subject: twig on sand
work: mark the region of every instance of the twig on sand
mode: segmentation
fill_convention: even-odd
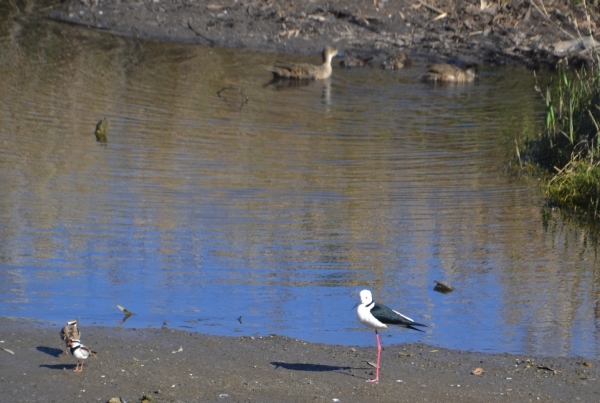
[[[538,365],[538,367],[536,368],[549,371],[556,373],[560,373],[561,371],[548,367],[549,366]]]
[[[575,38],[575,36],[568,32],[555,22],[550,19],[544,7],[544,11],[541,10],[533,1],[534,0],[529,0],[530,4],[547,20],[554,25],[564,33],[572,38]],[[543,7],[543,2],[542,5]]]
[[[419,0],[419,3],[425,7],[440,14],[447,14],[446,12],[440,9],[430,5],[421,0]]]

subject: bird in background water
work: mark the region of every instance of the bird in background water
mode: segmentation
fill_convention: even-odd
[[[398,70],[410,65],[411,63],[408,57],[405,53],[401,53],[389,56],[380,66],[382,69],[391,70]]]
[[[360,301],[357,310],[357,316],[360,322],[366,326],[375,330],[378,351],[376,367],[376,375],[375,379],[367,380],[367,382],[379,382],[381,346],[379,334],[378,332],[388,330],[388,325],[395,325],[423,332],[415,326],[427,327],[426,325],[416,322],[412,319],[384,305],[375,303],[373,299],[371,291],[363,289],[360,293]]]
[[[337,48],[333,46],[327,46],[323,51],[323,65],[316,65],[305,63],[295,63],[281,62],[277,61],[273,66],[265,66],[267,70],[271,71],[275,79],[276,78],[284,78],[304,80],[324,79],[331,76],[332,72],[331,60],[337,55],[339,55]]]
[[[478,66],[475,64],[471,64],[464,67],[465,68],[449,64],[432,64],[428,66],[429,71],[421,76],[422,81],[452,83],[465,83],[474,81],[479,75]]]

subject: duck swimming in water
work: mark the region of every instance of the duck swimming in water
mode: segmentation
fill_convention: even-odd
[[[424,81],[435,82],[458,83],[472,82],[479,76],[477,65],[473,64],[465,66],[464,68],[449,64],[432,64],[428,66],[429,71],[420,77]]]
[[[401,69],[410,64],[408,57],[405,53],[401,53],[390,56],[382,63],[380,67],[387,70],[397,70]]]
[[[342,60],[339,62],[340,67],[349,68],[359,67],[363,67],[368,64],[369,61],[373,59],[373,57],[364,58],[358,57],[351,57],[347,56]]]
[[[323,65],[314,65],[306,63],[295,63],[277,62],[272,66],[264,66],[273,73],[274,78],[284,78],[304,80],[324,79],[330,77],[332,73],[331,61],[335,56],[339,54],[337,48],[333,46],[327,46],[323,52]]]

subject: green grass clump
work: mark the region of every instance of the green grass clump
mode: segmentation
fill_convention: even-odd
[[[590,69],[572,73],[568,73],[565,69],[559,68],[556,83],[553,90],[548,89],[544,97],[546,104],[546,128],[540,136],[526,144],[526,157],[548,171],[552,176],[547,183],[546,194],[551,204],[581,212],[592,214],[595,218],[599,218],[600,192],[600,70],[597,64]]]
[[[590,213],[597,219],[600,196],[600,168],[597,164],[593,165],[580,161],[568,165],[564,170],[553,177],[548,183],[546,192],[549,199],[555,204],[561,206],[565,206],[575,211],[580,211]]]

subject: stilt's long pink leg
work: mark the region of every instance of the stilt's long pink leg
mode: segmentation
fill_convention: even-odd
[[[380,339],[378,333],[376,329],[376,337],[378,349],[377,361],[376,366],[376,378],[371,380],[367,380],[367,382],[373,382],[377,383],[379,379],[380,360],[381,348]]]

